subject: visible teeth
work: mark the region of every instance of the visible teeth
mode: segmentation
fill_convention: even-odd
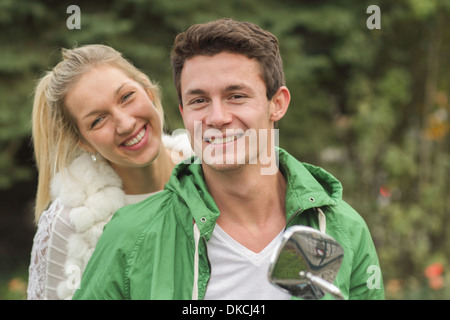
[[[144,127],[138,135],[134,138],[130,140],[123,144],[126,146],[132,146],[136,144],[141,141],[141,140],[144,136],[146,130],[145,127]]]
[[[239,137],[236,135],[231,135],[233,136],[228,136],[224,138],[214,137],[204,139],[212,144],[225,144],[229,142],[231,142],[237,139]]]

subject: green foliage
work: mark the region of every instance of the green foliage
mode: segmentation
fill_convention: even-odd
[[[74,1],[81,9],[81,30],[69,30],[66,26],[68,2],[46,0],[42,1],[2,0],[0,6],[0,46],[0,189],[7,189],[17,181],[33,179],[33,168],[22,164],[20,151],[29,144],[33,88],[38,77],[59,60],[59,48],[92,43],[109,44],[120,51],[161,86],[169,131],[183,126],[177,107],[178,103],[171,76],[169,56],[174,36],[192,24],[223,17],[252,21],[273,32],[279,38],[286,71],[287,84],[292,94],[291,105],[286,117],[279,123],[280,145],[302,160],[322,166],[332,172],[343,182],[346,199],[362,214],[371,229],[379,254],[386,282],[399,280],[402,284],[423,281],[423,268],[437,259],[448,268],[450,264],[450,238],[447,231],[450,217],[449,149],[450,143],[449,105],[450,79],[450,2],[434,0],[365,1],[357,0],[328,1],[296,0],[275,1],[241,0],[218,1],[196,0],[186,1],[164,0],[115,0],[106,2]],[[366,7],[375,3],[381,8],[381,30],[368,30]]]

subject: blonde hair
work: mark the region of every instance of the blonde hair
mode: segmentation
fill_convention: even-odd
[[[68,167],[73,160],[83,152],[79,143],[81,138],[75,120],[69,112],[65,104],[64,100],[73,85],[79,80],[81,76],[93,67],[106,64],[119,69],[132,79],[138,83],[146,90],[161,116],[162,126],[164,121],[164,114],[160,99],[159,87],[151,82],[147,76],[135,67],[117,51],[110,47],[103,45],[87,45],[71,49],[62,49],[63,60],[56,65],[53,70],[46,73],[39,81],[36,87],[32,115],[32,135],[36,165],[39,173],[35,209],[35,221],[37,222],[41,214],[47,208],[51,201],[50,188],[50,183],[55,174]]]

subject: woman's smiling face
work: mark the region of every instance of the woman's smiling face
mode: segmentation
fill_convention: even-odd
[[[98,153],[111,163],[111,167],[142,167],[150,164],[159,154],[161,143],[162,125],[159,113],[153,103],[152,98],[143,87],[120,70],[112,66],[104,64],[93,68],[81,76],[66,96],[65,103],[70,113],[75,119],[80,135],[81,144],[83,148],[92,153]]]

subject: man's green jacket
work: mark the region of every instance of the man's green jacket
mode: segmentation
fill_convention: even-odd
[[[86,268],[79,288],[74,295],[75,299],[200,299],[204,297],[210,275],[210,265],[208,261],[207,243],[210,238],[220,213],[206,186],[201,165],[194,162],[190,164],[182,163],[177,166],[163,191],[139,203],[124,207],[117,211],[106,227]],[[334,283],[342,292],[346,299],[384,299],[384,291],[382,278],[377,255],[370,233],[364,221],[358,213],[342,200],[342,184],[323,169],[307,164],[301,163],[282,149],[279,149],[279,167],[287,182],[286,197],[286,227],[294,225],[304,225],[319,229],[318,207],[324,212],[326,220],[326,233],[336,239],[343,246],[344,256],[341,268]]]

